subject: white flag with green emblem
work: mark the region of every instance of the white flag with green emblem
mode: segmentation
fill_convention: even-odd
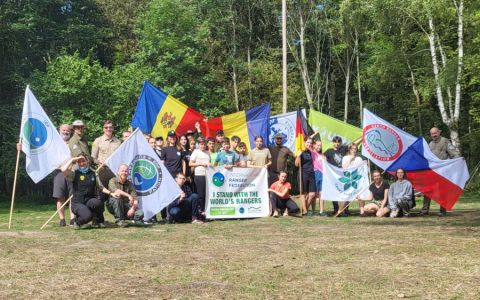
[[[331,201],[350,201],[355,200],[356,196],[360,195],[361,198],[366,198],[369,193],[369,179],[367,162],[365,161],[359,166],[346,169],[337,168],[325,161],[324,163],[323,174],[322,191],[321,196],[322,200]]]
[[[37,183],[70,158],[70,152],[68,147],[45,112],[28,86],[27,87],[25,93],[20,134],[22,146],[22,150],[26,155],[26,171],[34,182]]]
[[[136,190],[139,202],[139,207],[144,211],[144,219],[147,220],[155,215],[179,196],[181,191],[178,185],[166,168],[160,161],[157,155],[147,142],[141,131],[137,128],[132,135],[106,160],[105,164],[111,169],[113,173],[117,173],[118,168],[123,164],[129,166],[129,175],[128,179],[132,182]]]

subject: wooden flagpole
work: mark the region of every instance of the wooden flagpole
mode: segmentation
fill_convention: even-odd
[[[57,208],[57,210],[43,225],[40,229],[40,230],[44,229],[47,224],[55,217],[57,213],[67,205],[65,204],[68,204],[71,200],[73,196],[72,194],[64,203],[58,210]]]
[[[20,155],[21,150],[17,148],[17,153],[16,162],[14,179],[12,192],[11,205],[9,218],[8,229],[11,229],[11,225],[13,212],[14,202],[15,198],[16,186],[18,171]],[[21,143],[21,139],[20,137],[19,144]]]

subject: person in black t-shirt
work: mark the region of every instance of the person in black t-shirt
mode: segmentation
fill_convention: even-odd
[[[357,195],[357,200],[359,200],[360,210],[360,216],[376,215],[378,217],[383,217],[387,215],[391,210],[387,207],[388,193],[390,186],[388,183],[383,181],[380,171],[376,170],[373,173],[373,181],[369,188],[369,196],[365,199],[360,199]],[[365,205],[365,201],[372,201],[372,202]]]
[[[160,159],[164,161],[165,166],[174,179],[177,173],[185,173],[186,166],[182,152],[176,145],[177,139],[176,133],[173,130],[168,133],[167,140],[167,147],[164,147],[161,155]]]
[[[301,153],[295,160],[295,166],[301,166],[301,172],[302,180],[300,181],[302,185],[302,193],[301,197],[302,201],[302,214],[308,216],[313,216],[313,212],[308,210],[315,198],[316,192],[315,174],[314,174],[312,154],[311,152],[313,151],[312,138],[308,138],[305,143],[306,150]]]
[[[342,168],[342,160],[343,158],[346,154],[348,150],[348,146],[346,145],[342,145],[342,138],[338,136],[334,136],[332,140],[333,146],[334,147],[327,150],[326,150],[324,154],[326,158],[327,162],[339,168]],[[333,215],[336,215],[338,211],[339,207],[337,200],[332,202],[334,208]],[[347,215],[349,214],[348,207],[344,212],[346,216]]]

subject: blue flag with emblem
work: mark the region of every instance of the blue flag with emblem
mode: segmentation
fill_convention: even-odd
[[[290,149],[293,153],[295,150],[295,140],[297,111],[293,111],[295,112],[290,112],[273,116],[271,116],[269,120],[268,146],[275,145],[275,140],[274,138],[277,133],[281,133],[283,137],[283,145]],[[305,109],[302,109],[302,114],[306,117]]]
[[[26,169],[27,173],[36,184],[54,170],[60,167],[60,165],[70,158],[70,152],[68,147],[61,137],[53,124],[28,86],[27,87],[25,93],[20,134],[20,138],[22,145],[22,150],[26,156]]]

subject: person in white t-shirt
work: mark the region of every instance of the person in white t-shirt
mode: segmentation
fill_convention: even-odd
[[[198,202],[200,207],[201,214],[204,215],[205,208],[206,186],[206,168],[211,167],[211,158],[209,152],[207,151],[207,147],[206,140],[202,137],[197,138],[198,148],[193,151],[190,157],[189,166],[194,168],[194,173],[195,175],[194,180],[198,196],[199,196]]]

